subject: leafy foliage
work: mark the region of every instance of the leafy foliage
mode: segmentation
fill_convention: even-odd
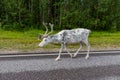
[[[120,30],[120,0],[1,0],[0,3],[0,28],[6,30],[18,30],[37,29],[44,29],[44,27],[42,27],[42,22],[50,22],[55,24],[55,28],[53,28],[57,30],[62,29],[70,29],[79,27],[88,28],[93,30],[97,30],[112,31]]]

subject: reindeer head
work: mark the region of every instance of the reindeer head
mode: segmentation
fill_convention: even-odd
[[[53,28],[54,24],[48,23],[50,24],[46,23],[43,22],[44,27],[45,25],[46,31],[45,33],[38,36],[38,40],[44,39],[45,38],[49,36],[49,33],[50,35],[53,31]],[[49,25],[51,29],[51,30],[48,34],[48,29],[47,25]]]

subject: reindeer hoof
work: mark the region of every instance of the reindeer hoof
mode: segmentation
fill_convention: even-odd
[[[89,55],[88,55],[84,58],[87,59],[89,58]]]
[[[56,58],[55,61],[60,61],[61,59],[60,58]]]
[[[74,55],[73,53],[73,57],[76,57],[77,56],[76,52]]]

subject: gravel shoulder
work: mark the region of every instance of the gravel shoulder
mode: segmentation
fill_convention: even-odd
[[[55,53],[59,52],[59,48],[49,49],[43,48],[39,48],[41,49],[28,50],[24,51],[26,50],[1,50],[0,48],[0,54],[19,54],[22,53],[20,54],[29,53],[46,53],[57,52]],[[91,48],[90,50],[91,52],[94,51],[98,51],[96,52],[101,51],[120,51],[120,47],[114,48],[115,47],[111,47],[107,48]],[[74,52],[78,49],[70,49],[70,52]],[[86,50],[84,47],[80,52],[86,51]],[[62,51],[65,52],[67,51]]]

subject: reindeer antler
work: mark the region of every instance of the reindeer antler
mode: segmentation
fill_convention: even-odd
[[[52,33],[53,32],[53,28],[54,24],[49,23],[49,25],[51,28],[51,30],[48,34],[48,35]]]
[[[49,32],[48,31],[47,25],[48,23],[43,22],[44,27],[45,25],[46,31],[43,35],[45,35]]]
[[[44,27],[45,25],[46,30],[44,34],[40,35],[39,35],[38,39],[42,39],[46,37],[53,32],[53,28],[54,24],[49,23],[49,25],[51,29],[51,30],[48,34],[48,26],[47,28],[48,23],[43,22]]]

